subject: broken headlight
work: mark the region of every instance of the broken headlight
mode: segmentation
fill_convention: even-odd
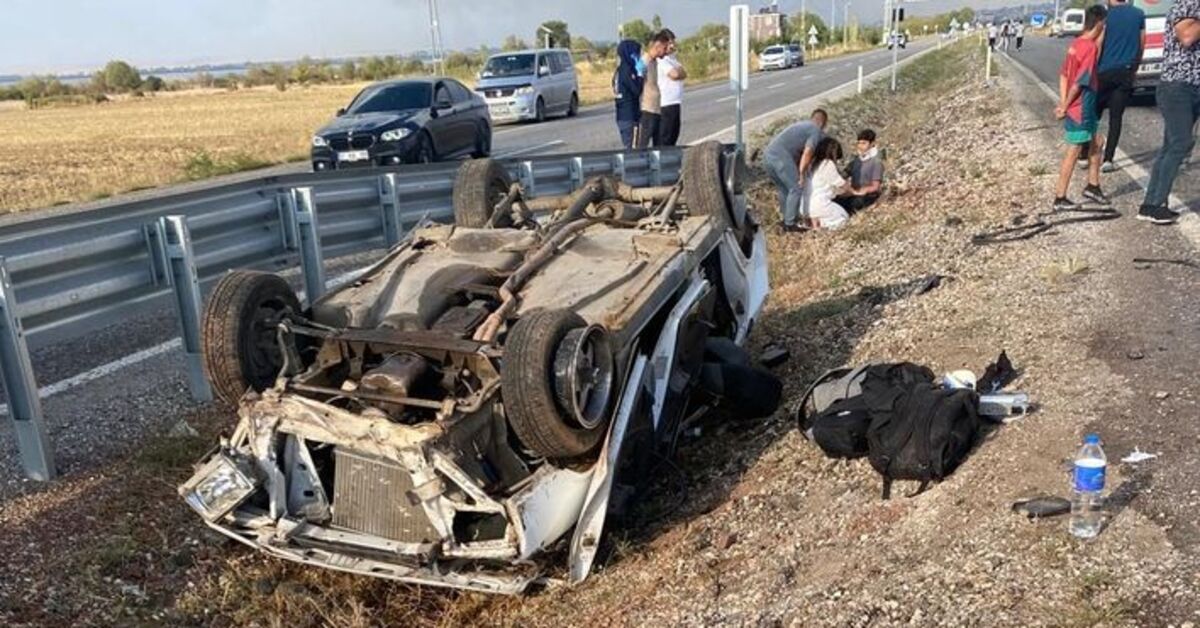
[[[185,501],[204,518],[208,521],[216,521],[234,509],[256,490],[257,484],[252,475],[224,454],[217,454],[200,468],[179,490]]]

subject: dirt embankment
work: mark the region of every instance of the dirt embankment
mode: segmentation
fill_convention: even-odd
[[[770,236],[774,294],[754,342],[786,344],[793,357],[780,371],[793,402],[813,375],[849,362],[912,360],[940,370],[980,369],[1005,348],[1023,372],[1015,386],[1034,395],[1039,411],[990,434],[955,476],[917,497],[879,498],[880,481],[865,461],[830,461],[799,435],[785,410],[766,422],[710,421],[684,448],[675,464],[664,468],[657,495],[622,529],[611,530],[599,570],[581,588],[554,588],[522,599],[456,594],[303,568],[259,555],[213,538],[174,496],[173,486],[210,441],[206,438],[157,441],[133,459],[0,505],[4,578],[0,578],[0,622],[11,625],[156,623],[222,625],[507,625],[534,626],[654,625],[1179,625],[1199,621],[1196,539],[1176,532],[1188,509],[1147,509],[1135,471],[1114,461],[1127,451],[1113,450],[1114,517],[1100,538],[1088,544],[1071,538],[1062,519],[1032,523],[1009,512],[1011,500],[1032,492],[1066,493],[1068,461],[1084,431],[1118,404],[1144,407],[1158,402],[1090,352],[1096,338],[1111,336],[1114,302],[1128,301],[1133,287],[1108,270],[1128,257],[1113,234],[1130,222],[1076,224],[1019,244],[973,247],[970,234],[1029,216],[1047,205],[1056,150],[1043,120],[1027,112],[1010,76],[988,90],[977,81],[978,52],[962,47],[929,55],[904,71],[898,96],[877,90],[830,107],[833,134],[848,144],[859,127],[875,127],[888,151],[889,197],[838,233]],[[751,195],[773,227],[774,192],[756,164]],[[207,437],[225,420],[208,411],[190,418]],[[1171,502],[1190,503],[1183,481],[1159,488]],[[931,274],[946,276],[940,287],[919,295],[913,288]]]

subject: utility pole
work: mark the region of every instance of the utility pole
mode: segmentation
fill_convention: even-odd
[[[829,30],[830,46],[833,42],[834,34],[836,31],[836,8],[835,4],[836,0],[831,0],[831,8]]]
[[[806,4],[807,0],[802,0],[801,5],[801,21],[800,30],[802,34],[802,38],[807,37],[807,28],[806,21],[807,11]]]
[[[848,45],[849,39],[849,21],[848,16],[849,0],[847,0],[844,5],[843,22],[843,46]]]
[[[618,40],[623,39],[623,0],[617,0],[617,30]]]
[[[437,0],[428,0],[428,5],[430,25],[431,47],[431,61],[434,73],[438,74],[445,70],[439,70],[439,67],[442,63],[442,45],[438,15]]]

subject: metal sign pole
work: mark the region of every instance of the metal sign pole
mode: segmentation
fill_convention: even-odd
[[[892,6],[892,29],[888,34],[891,39],[892,55],[891,80],[891,92],[897,91],[897,78],[898,58],[899,42],[900,0],[896,0]]]
[[[8,411],[13,423],[23,468],[27,477],[40,481],[48,481],[56,476],[52,445],[49,438],[44,419],[38,391],[21,322],[17,314],[13,286],[4,261],[0,256],[0,378],[7,393]]]
[[[730,86],[736,94],[735,142],[740,152],[743,146],[743,94],[748,86],[749,66],[749,5],[735,5],[730,7]]]

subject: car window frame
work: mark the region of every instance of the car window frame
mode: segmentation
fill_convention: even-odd
[[[453,103],[458,104],[466,104],[471,102],[473,98],[470,90],[465,87],[462,83],[456,80],[448,80],[443,83],[448,89]]]
[[[438,95],[440,90],[444,90],[452,107],[455,103],[452,92],[444,81],[439,81],[434,87],[432,94],[432,106],[436,108],[439,103]]]
[[[562,66],[562,72],[568,74],[573,72],[574,68],[573,59],[568,51],[560,51],[555,54],[559,57],[559,62]]]

